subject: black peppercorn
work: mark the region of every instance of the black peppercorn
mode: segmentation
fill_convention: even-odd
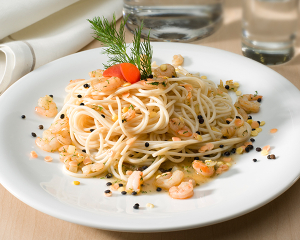
[[[32,132],[31,135],[34,137],[38,136],[35,134],[37,133]]]
[[[22,115],[21,118],[24,119],[27,117],[24,115]]]
[[[261,100],[263,99],[259,98],[258,97],[257,102],[261,102]]]
[[[149,147],[150,144],[147,142],[145,143],[145,147]]]
[[[253,159],[253,162],[257,162],[257,159]]]
[[[84,84],[83,87],[85,88],[89,88],[91,86],[88,84]]]
[[[111,182],[107,182],[106,185],[107,186],[111,186],[113,184]]]
[[[60,117],[62,119],[64,119],[65,115],[63,114],[61,114]]]
[[[236,148],[232,148],[234,149],[231,149],[231,153],[234,154],[236,153]]]
[[[159,186],[158,188],[157,186],[156,191],[160,192],[162,190]]]
[[[236,115],[236,119],[241,119],[241,117],[237,116]]]
[[[194,160],[199,160],[199,157],[195,157]]]
[[[139,204],[137,203],[132,207],[135,209],[139,209]]]
[[[53,95],[48,95],[52,98],[53,98]]]
[[[84,106],[85,104],[84,103],[80,103],[80,106]]]
[[[106,176],[106,178],[112,178],[113,175],[110,173],[109,172]]]
[[[82,98],[82,95],[78,94],[77,96],[78,98]]]
[[[105,118],[105,115],[103,114],[100,115],[104,118]]]
[[[252,119],[252,116],[248,116],[248,119]]]
[[[122,191],[121,193],[122,195],[126,195],[128,193],[126,191]]]
[[[230,152],[227,151],[225,152],[224,153],[225,156],[230,156]]]
[[[83,148],[82,152],[86,153],[86,150],[84,149]]]
[[[137,193],[138,192],[134,191],[130,194],[135,195],[137,195]]]
[[[39,129],[43,129],[43,125],[39,125]]]
[[[261,152],[259,151],[263,150],[259,147],[257,147],[256,150],[257,152]]]
[[[202,117],[200,120],[199,118],[199,123],[202,124],[204,123],[204,119]]]
[[[105,193],[110,193],[112,191],[109,190],[105,190]]]
[[[218,146],[221,148],[225,147],[224,146],[223,144]]]
[[[225,89],[229,90],[228,89],[230,88],[229,85],[225,85]]]
[[[254,138],[250,138],[251,143],[252,142],[255,142],[255,139]]]

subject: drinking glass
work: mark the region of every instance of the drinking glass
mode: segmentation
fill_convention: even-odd
[[[223,17],[223,0],[171,0],[124,0],[123,14],[124,18],[129,17],[126,26],[132,33],[140,25],[143,20],[144,26],[142,33],[142,37],[147,37],[150,29],[150,40],[167,41],[188,42],[203,38],[210,35],[218,29],[222,23]]]
[[[284,63],[290,60],[294,55],[294,44],[296,36],[298,13],[298,6],[299,0],[243,0],[242,40],[242,49],[243,55],[266,65],[272,65]]]

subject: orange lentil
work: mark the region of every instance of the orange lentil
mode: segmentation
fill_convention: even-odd
[[[236,119],[234,122],[235,126],[240,127],[244,125],[244,121],[241,119]]]
[[[252,129],[255,129],[259,127],[260,126],[258,122],[256,121],[252,121],[251,126]]]
[[[38,156],[36,152],[35,151],[31,151],[30,154],[32,158],[37,158]]]
[[[47,162],[50,162],[54,159],[52,157],[48,156],[47,156],[43,159]]]
[[[270,145],[267,145],[263,147],[262,150],[270,151],[271,148]]]
[[[275,133],[279,130],[275,128],[273,129],[272,130],[271,128],[270,133]]]

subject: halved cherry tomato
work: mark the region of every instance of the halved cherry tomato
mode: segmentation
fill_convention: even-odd
[[[133,64],[129,63],[121,63],[120,66],[121,71],[123,76],[124,76],[125,80],[126,81],[133,84],[134,83],[139,81],[141,76],[140,73],[139,69]]]
[[[121,79],[125,80],[124,76],[123,76],[121,71],[120,64],[115,64],[117,65],[114,65],[108,68],[103,72],[103,76],[106,77],[117,77]]]

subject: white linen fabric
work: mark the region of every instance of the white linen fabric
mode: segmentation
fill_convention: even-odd
[[[122,0],[42,0],[44,1],[36,0],[25,1],[19,0],[0,0],[1,11],[0,16],[0,39],[3,38],[0,42],[0,94],[13,83],[20,78],[31,71],[49,62],[59,58],[76,52],[93,40],[91,25],[87,20],[99,16],[112,20],[113,13],[118,18],[122,16]]]

